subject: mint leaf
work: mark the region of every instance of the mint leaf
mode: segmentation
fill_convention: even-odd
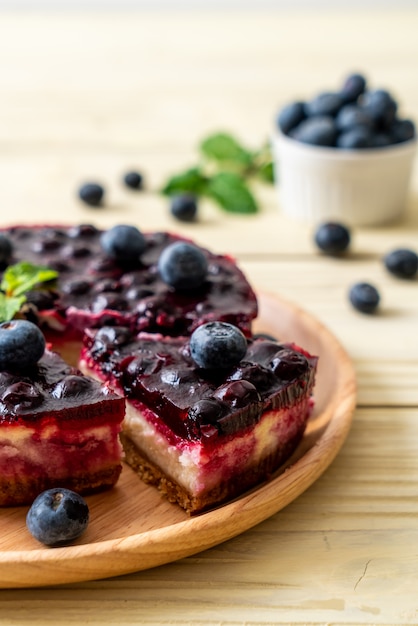
[[[236,213],[256,213],[258,209],[255,199],[246,185],[244,180],[237,174],[230,172],[219,172],[212,177],[208,183],[206,194],[214,200],[226,211]]]
[[[201,152],[208,158],[219,162],[223,164],[227,163],[236,165],[242,168],[251,166],[253,158],[252,153],[245,149],[233,136],[226,133],[218,133],[210,136],[203,140],[200,145]]]
[[[260,165],[256,173],[257,177],[264,181],[264,182],[273,183],[275,179],[275,174],[273,162],[269,161]]]
[[[166,195],[174,195],[182,193],[189,193],[197,196],[203,194],[207,183],[207,178],[198,167],[195,168],[191,168],[170,178],[162,189],[162,193]]]
[[[8,297],[3,293],[0,292],[0,322],[10,321],[20,309],[26,298],[25,296],[12,297]]]
[[[0,288],[8,296],[20,296],[41,283],[47,282],[57,278],[58,272],[43,266],[37,266],[25,261],[22,261],[7,268],[4,273]]]

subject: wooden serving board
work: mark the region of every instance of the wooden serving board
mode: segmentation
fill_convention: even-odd
[[[320,358],[315,392],[315,408],[302,441],[292,458],[272,479],[236,500],[212,511],[190,518],[179,507],[164,500],[153,487],[144,485],[126,465],[117,486],[110,491],[87,498],[91,513],[89,528],[76,544],[62,548],[45,548],[35,541],[26,529],[25,520],[28,507],[5,508],[0,510],[0,588],[29,587],[86,581],[120,575],[168,563],[214,546],[245,531],[277,512],[296,498],[314,482],[332,462],[343,443],[349,430],[356,399],[356,384],[354,370],[347,353],[334,336],[319,322],[304,311],[274,295],[263,294],[259,295],[260,311],[255,330],[267,332],[282,340],[293,340]]]

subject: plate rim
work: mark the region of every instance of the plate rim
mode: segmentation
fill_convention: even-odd
[[[314,330],[325,336],[340,365],[339,387],[348,389],[343,397],[337,404],[338,393],[334,393],[334,402],[325,408],[320,415],[332,413],[323,432],[312,446],[274,478],[229,503],[199,515],[157,528],[123,537],[50,549],[42,547],[31,550],[0,550],[0,563],[3,567],[0,576],[0,588],[24,588],[98,580],[127,574],[167,564],[202,551],[228,540],[248,530],[283,509],[313,484],[332,463],[342,446],[349,432],[356,403],[357,391],[356,375],[352,361],[339,339],[319,320],[306,310],[274,293],[261,291],[257,295],[262,309],[263,302],[277,303],[299,318],[309,331]],[[281,493],[280,504],[277,503],[277,492]],[[297,479],[297,488],[294,494],[295,474]],[[7,572],[9,565],[14,572]],[[307,464],[311,471],[305,472]]]

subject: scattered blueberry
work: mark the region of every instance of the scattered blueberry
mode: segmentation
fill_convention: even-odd
[[[161,254],[158,263],[158,267],[162,280],[167,284],[177,289],[194,289],[200,287],[206,279],[207,273],[207,260],[203,251],[194,245],[186,242],[175,242],[166,247]]]
[[[0,267],[6,266],[9,262],[12,255],[12,244],[9,238],[5,234],[0,234]]]
[[[359,97],[365,91],[366,87],[366,80],[363,74],[355,73],[348,76],[345,80],[340,93],[345,103],[355,102]]]
[[[192,334],[190,338],[190,354],[198,366],[204,369],[227,369],[232,367],[238,363],[245,355],[247,348],[247,340],[241,330],[229,323],[216,321],[217,322],[209,322],[197,328]]]
[[[51,547],[57,547],[67,545],[79,537],[86,530],[89,520],[89,508],[84,499],[78,494],[68,489],[60,488],[53,488],[40,493],[32,504],[27,514],[26,521],[27,528],[34,538],[45,545]]]
[[[294,102],[287,105],[281,109],[277,118],[277,124],[280,129],[283,133],[287,134],[295,127],[306,117],[305,112],[305,104],[302,102]]]
[[[337,133],[334,119],[327,116],[315,116],[304,120],[295,128],[290,132],[290,136],[301,142],[321,146],[333,146],[335,143]]]
[[[21,369],[29,367],[37,363],[44,353],[46,343],[43,335],[39,328],[34,324],[26,320],[12,320],[0,324],[0,370],[4,370],[17,368]]]
[[[357,283],[350,288],[349,297],[351,303],[354,308],[361,312],[370,314],[375,312],[380,302],[380,296],[378,290],[372,285],[368,283]]]
[[[396,249],[387,254],[384,258],[384,264],[387,270],[399,278],[405,278],[410,279],[416,276],[418,269],[418,256],[414,251],[407,249]]]
[[[125,174],[123,180],[126,186],[132,189],[139,190],[143,188],[143,178],[142,174],[136,171],[132,171]]]
[[[96,207],[101,205],[104,195],[104,188],[100,184],[94,183],[86,183],[80,187],[78,194],[79,194],[79,197],[82,201],[90,206]]]
[[[348,249],[350,242],[350,232],[347,227],[342,224],[334,222],[327,222],[320,225],[315,232],[314,240],[319,249],[328,254],[334,255],[335,254],[340,254]]]
[[[180,195],[176,195],[171,198],[170,210],[172,215],[177,219],[181,221],[188,222],[194,221],[196,217],[198,208],[196,196],[189,194],[182,194]]]
[[[320,94],[310,101],[305,103],[305,112],[308,117],[319,116],[330,116],[334,117],[340,110],[344,103],[342,97],[337,93],[326,92]]]
[[[122,261],[137,261],[145,249],[146,243],[144,236],[135,226],[127,225],[117,225],[104,232],[101,236],[101,244],[104,251],[110,257]]]

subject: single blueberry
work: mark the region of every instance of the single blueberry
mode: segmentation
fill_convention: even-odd
[[[245,355],[247,348],[247,340],[241,330],[229,323],[216,321],[217,322],[209,322],[198,327],[192,334],[190,338],[190,353],[192,358],[198,366],[204,369],[229,369],[238,363]]]
[[[343,105],[344,103],[342,97],[337,93],[324,92],[318,95],[313,99],[305,103],[305,112],[307,117],[320,116],[335,116]]]
[[[413,251],[409,249],[397,249],[388,253],[384,258],[384,264],[387,270],[399,278],[405,278],[410,279],[416,276],[418,269],[418,255]]]
[[[205,281],[207,274],[207,258],[201,249],[187,242],[175,242],[163,249],[158,261],[158,269],[163,281],[176,289],[194,289],[200,287]]]
[[[47,546],[52,547],[65,546],[79,537],[87,528],[89,521],[89,508],[85,500],[78,494],[68,489],[62,488],[54,488],[45,491],[38,495],[32,504],[26,516],[26,524],[29,531],[35,539]]]
[[[108,256],[119,261],[138,261],[140,256],[144,251],[146,247],[146,241],[143,234],[134,226],[121,224],[113,227],[102,234],[100,239],[102,248]]]
[[[416,133],[415,128],[413,121],[408,119],[402,120],[396,120],[391,126],[389,130],[392,139],[392,143],[399,143],[410,140],[414,138]]]
[[[371,116],[362,108],[353,104],[346,104],[339,112],[336,118],[336,126],[338,131],[347,131],[359,126],[363,126],[372,129],[373,123]]]
[[[124,175],[123,181],[126,186],[132,189],[139,190],[143,188],[143,178],[142,174],[136,171],[130,171]]]
[[[372,147],[377,148],[385,147],[390,145],[394,143],[392,138],[389,133],[385,132],[380,132],[376,133],[373,133],[371,139],[372,143]]]
[[[180,221],[189,222],[194,221],[196,217],[198,208],[197,201],[195,196],[190,194],[179,194],[181,195],[176,195],[171,198],[170,209],[171,213],[174,217]]]
[[[23,369],[31,366],[37,363],[44,353],[46,343],[44,336],[38,327],[34,324],[26,320],[12,320],[0,324],[0,370],[14,369],[16,368]]]
[[[345,103],[351,103],[356,101],[362,93],[363,94],[366,88],[366,81],[365,77],[361,74],[357,73],[353,73],[346,78],[344,82],[340,93]]]
[[[350,289],[349,294],[349,300],[354,308],[361,312],[370,314],[375,312],[380,302],[380,295],[376,287],[368,283],[355,283]]]
[[[328,116],[309,118],[303,121],[288,134],[299,142],[321,146],[334,146],[337,134],[335,123],[334,119]]]
[[[337,138],[336,143],[336,147],[343,149],[364,149],[373,147],[373,137],[370,129],[365,126],[358,126],[341,133]]]
[[[8,264],[12,255],[12,244],[9,238],[5,234],[0,234],[0,265],[3,266]]]
[[[95,183],[86,183],[81,186],[78,192],[79,197],[82,201],[90,206],[96,207],[101,205],[104,195],[104,189],[102,185]]]
[[[334,222],[327,222],[320,225],[317,229],[314,236],[314,240],[319,249],[328,254],[334,255],[335,254],[340,254],[348,249],[350,242],[350,231],[345,225]]]
[[[283,107],[279,112],[277,119],[277,125],[281,131],[285,134],[287,134],[301,122],[306,117],[305,110],[305,102],[293,102]]]
[[[396,116],[397,106],[396,102],[388,91],[381,89],[367,92],[362,96],[361,103],[362,108],[370,115],[376,125],[381,129],[387,128],[389,126],[394,122]]]

